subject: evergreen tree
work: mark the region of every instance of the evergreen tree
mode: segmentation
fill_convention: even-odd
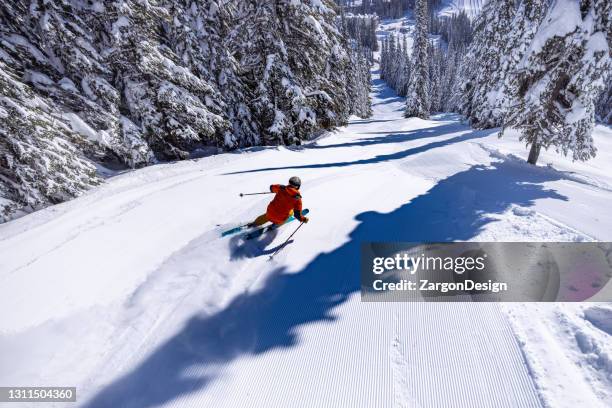
[[[452,44],[455,46],[465,46],[471,43],[472,39],[472,23],[465,10],[461,10],[461,12],[448,17],[447,16],[439,17],[434,13],[432,11],[431,30],[430,28],[431,33],[440,35],[442,40],[449,45]]]
[[[596,105],[596,115],[598,120],[609,125],[612,124],[612,75],[608,73],[608,77],[606,89],[602,93]]]
[[[351,15],[353,14],[346,15],[342,13],[343,22],[342,23],[348,37],[356,41],[359,46],[360,47],[368,49],[372,51],[378,51],[378,39],[376,35],[376,28],[378,25],[378,16],[374,15]]]
[[[594,124],[594,104],[606,81],[611,69],[610,50],[610,16],[612,12],[612,3],[605,0],[582,0],[578,2],[566,0],[556,0],[551,6],[512,79],[512,102],[509,106],[504,127],[518,128],[522,134],[521,139],[531,146],[528,161],[531,165],[536,163],[541,149],[552,147],[566,155],[571,152],[574,160],[585,160],[594,156],[596,152],[591,135]]]
[[[441,98],[442,92],[441,85],[442,87],[443,65],[443,59],[442,52],[439,46],[436,46],[432,43],[430,43],[429,50],[429,87],[430,103],[429,112],[439,112],[442,108],[442,102]]]
[[[395,33],[391,33],[388,38],[388,58],[386,70],[387,70],[386,80],[389,85],[393,88],[393,84],[395,84],[396,80],[397,69],[396,65],[397,59],[397,45]]]
[[[385,80],[386,78],[387,69],[388,63],[388,38],[386,37],[382,39],[381,43],[380,66],[380,73],[381,79]]]
[[[370,77],[371,63],[369,58],[366,58],[356,47],[350,51],[351,65],[353,68],[350,72],[347,85],[347,91],[348,97],[351,102],[351,114],[364,118],[372,116],[372,110],[370,96],[371,85]]]
[[[503,56],[509,52],[508,45],[509,34],[513,30],[512,21],[515,9],[515,0],[490,0],[484,7],[476,22],[474,38],[462,65],[460,74],[461,90],[460,110],[469,120],[471,125],[477,128],[488,128],[502,125],[502,112],[500,108],[504,103],[505,93],[499,92],[499,86],[502,82],[500,67]]]
[[[393,60],[393,79],[391,87],[395,89],[398,89],[402,79],[401,79],[403,72],[403,63],[404,59],[403,55],[404,55],[406,51],[403,47],[402,43],[398,37],[396,40],[397,42],[395,48],[395,54]]]
[[[402,47],[403,51],[401,57],[401,64],[399,72],[399,78],[398,82],[397,91],[398,95],[405,97],[407,95],[411,69],[411,61],[410,61],[407,43],[407,39],[404,34],[402,37]]]
[[[536,33],[547,10],[549,0],[520,0],[518,6],[511,24],[512,28],[503,40],[507,45],[499,60],[499,65],[494,78],[495,83],[490,85],[491,93],[497,96],[491,105],[492,105],[495,112],[502,120],[508,107],[507,104],[512,102],[510,96],[512,92],[512,78],[532,41]]]
[[[123,107],[133,123],[142,130],[144,138],[160,160],[183,159],[188,158],[191,151],[201,144],[217,144],[230,124],[223,113],[222,97],[203,64],[199,65],[200,75],[189,69],[189,64],[195,65],[212,57],[199,43],[204,29],[189,32],[177,41],[184,41],[189,53],[180,58],[173,49],[177,40],[173,32],[179,26],[183,33],[191,17],[196,18],[209,10],[199,10],[194,3],[187,14],[184,3],[175,2],[170,7],[148,6],[140,2],[119,0],[106,2],[105,30],[95,30],[102,43],[108,50],[108,64],[113,73],[112,86],[119,91]],[[91,93],[96,93],[95,86],[89,86]],[[209,1],[201,7],[211,6],[213,2]],[[186,15],[187,21],[178,20]]]
[[[296,1],[292,0],[111,0],[103,2],[14,0],[0,3],[0,61],[2,94],[6,97],[0,103],[0,212],[2,220],[21,211],[29,211],[76,195],[100,181],[94,170],[96,164],[139,168],[157,161],[188,158],[201,146],[232,148],[262,144],[297,144],[317,132],[347,123],[350,114],[369,115],[369,63],[375,44],[376,17],[360,19],[356,27],[359,38],[356,45],[345,38],[337,24],[336,6],[329,0]]]
[[[55,116],[56,112],[48,111],[49,105],[45,99],[39,97],[28,85],[20,83],[15,71],[0,60],[0,149],[0,222],[6,221],[17,215],[39,209],[49,204],[57,203],[80,194],[90,187],[99,184],[101,180],[97,177],[95,168],[77,148],[86,145],[87,141]]]
[[[428,65],[429,61],[428,52],[428,23],[429,19],[426,0],[416,0],[415,4],[416,24],[416,29],[412,56],[413,66],[410,81],[408,88],[406,106],[404,117],[418,117],[424,119],[428,119],[430,102],[429,97],[429,69]]]
[[[254,120],[252,110],[247,102],[253,99],[252,90],[241,76],[240,62],[234,56],[239,40],[234,29],[238,17],[236,8],[229,3],[224,3],[219,0],[208,0],[197,2],[186,0],[179,2],[171,12],[179,24],[173,24],[169,29],[173,35],[172,41],[175,51],[181,60],[198,76],[216,85],[222,97],[225,118],[229,121],[229,125],[223,136],[223,146],[228,147],[252,146],[260,143],[258,123]]]
[[[460,65],[463,55],[463,49],[461,46],[457,47],[455,43],[451,43],[443,57],[441,62],[444,66],[442,70],[441,87],[441,110],[447,112],[456,112],[459,110],[458,103],[459,88],[458,73],[458,66]]]

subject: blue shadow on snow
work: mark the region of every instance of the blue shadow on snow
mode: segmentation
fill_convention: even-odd
[[[227,175],[262,172],[280,170],[299,169],[311,169],[320,168],[343,167],[358,165],[371,164],[402,159],[414,155],[425,152],[432,149],[442,147],[469,140],[487,137],[492,133],[498,131],[495,129],[488,129],[486,130],[473,130],[460,135],[439,141],[433,142],[420,146],[410,148],[397,152],[389,154],[379,155],[372,158],[350,161],[326,163],[321,163],[302,165],[275,167],[271,167],[233,172],[222,174]]]
[[[542,199],[567,200],[564,196],[543,187],[542,183],[557,180],[564,177],[558,173],[539,170],[509,157],[489,166],[474,166],[440,181],[428,191],[389,213],[367,212],[357,215],[358,226],[351,232],[347,243],[329,252],[320,254],[298,273],[287,273],[282,267],[272,271],[259,290],[238,295],[222,310],[208,316],[194,315],[181,330],[146,357],[130,371],[106,386],[86,404],[87,408],[110,407],[153,407],[203,389],[218,375],[219,368],[240,356],[262,354],[274,349],[293,347],[299,340],[298,331],[309,323],[336,320],[334,309],[360,289],[359,255],[360,243],[364,241],[404,241],[409,242],[470,240],[494,219],[484,214],[498,214],[507,210],[512,204],[527,207]],[[194,377],[193,367],[207,370]],[[203,253],[203,266],[207,259]]]
[[[454,124],[445,124],[426,128],[422,128],[405,131],[397,131],[369,132],[365,134],[381,134],[385,136],[376,136],[361,138],[351,142],[341,143],[326,145],[308,145],[305,149],[324,149],[363,146],[367,146],[385,144],[398,143],[442,136],[451,133],[457,133],[466,130],[466,126]],[[492,129],[488,134],[495,132]]]

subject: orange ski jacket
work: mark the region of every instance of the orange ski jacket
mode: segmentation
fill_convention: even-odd
[[[302,198],[298,190],[295,187],[276,184],[270,186],[270,191],[276,194],[275,196],[268,206],[266,213],[268,220],[276,224],[282,224],[291,215],[292,209],[294,215],[297,220],[302,221],[303,219],[301,212],[302,212]]]

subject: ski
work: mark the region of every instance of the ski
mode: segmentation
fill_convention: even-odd
[[[245,234],[244,237],[245,240],[249,240],[260,236],[268,232],[278,228],[291,222],[295,220],[295,218],[292,214],[283,224],[279,225],[275,225],[275,224],[258,228]],[[302,211],[303,216],[307,215],[310,212],[307,208]]]
[[[249,224],[244,224],[222,232],[221,235],[221,237],[223,237],[237,233],[247,229]]]
[[[245,235],[245,239],[251,239],[260,236],[266,232],[279,227],[275,225],[268,225],[270,226],[261,227],[254,230]],[[224,237],[238,233],[248,229],[249,224],[245,224],[230,229],[222,232],[220,237]],[[287,219],[283,225],[295,220],[293,215]],[[306,215],[310,210],[306,209],[302,211],[302,215]]]

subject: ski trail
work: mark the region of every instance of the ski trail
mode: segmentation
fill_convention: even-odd
[[[399,333],[397,329],[398,323],[399,325],[397,313],[394,318],[394,327],[395,325],[393,340],[391,344],[389,352],[393,371],[393,383],[394,401],[393,408],[417,408],[420,406],[417,401],[413,398],[410,392],[411,386],[407,376],[409,368],[403,351]]]
[[[350,199],[341,213],[316,212],[316,223],[305,226],[298,239],[312,242],[312,246],[296,245],[284,248],[283,258],[270,263],[256,252],[280,244],[290,231],[285,231],[248,251],[229,244],[229,240],[196,239],[167,260],[138,297],[141,310],[165,293],[175,293],[168,305],[147,313],[154,325],[140,332],[153,332],[145,344],[125,350],[120,356],[135,353],[137,364],[114,379],[84,406],[91,408],[110,406],[239,407],[247,397],[252,406],[444,407],[537,407],[542,404],[515,338],[497,305],[463,303],[443,304],[434,303],[364,304],[359,300],[357,276],[360,240],[411,240],[409,219],[382,213],[376,222],[367,222],[369,197],[375,196],[392,213],[405,205],[405,194],[416,198],[411,203],[418,206],[418,196],[432,187],[433,181],[413,173],[407,176],[411,161],[431,154],[421,147],[431,145],[434,151],[472,130],[451,120],[431,126],[430,122],[401,118],[401,100],[378,105],[369,121],[356,121],[334,136],[317,141],[315,145],[291,153],[290,163],[281,158],[273,163],[274,167],[318,165],[305,174],[314,181],[304,193],[307,205],[313,208],[333,208],[338,186],[363,186],[350,189]],[[367,163],[368,171],[356,174],[334,166],[322,167],[318,164],[346,153],[352,158],[394,154],[403,149],[420,149],[399,164],[386,161]],[[206,302],[198,298],[199,292],[211,293],[210,283],[203,276],[217,276],[216,293],[232,293],[233,297],[217,295]],[[325,252],[321,244],[331,236],[340,236],[348,229],[350,235]],[[470,211],[474,196],[463,192],[455,206]],[[237,180],[245,165],[225,167],[228,180]],[[236,215],[241,219],[250,219],[260,211],[261,203]],[[391,95],[389,89],[375,77],[375,95]],[[423,124],[424,128],[414,133],[401,129],[407,125]],[[307,263],[295,263],[295,254],[310,254]],[[198,277],[199,265],[205,265],[206,274]],[[176,286],[173,271],[182,271]],[[456,217],[470,219],[470,214],[459,212]],[[162,322],[155,319],[160,315],[173,317]],[[107,380],[113,371],[105,368]]]

